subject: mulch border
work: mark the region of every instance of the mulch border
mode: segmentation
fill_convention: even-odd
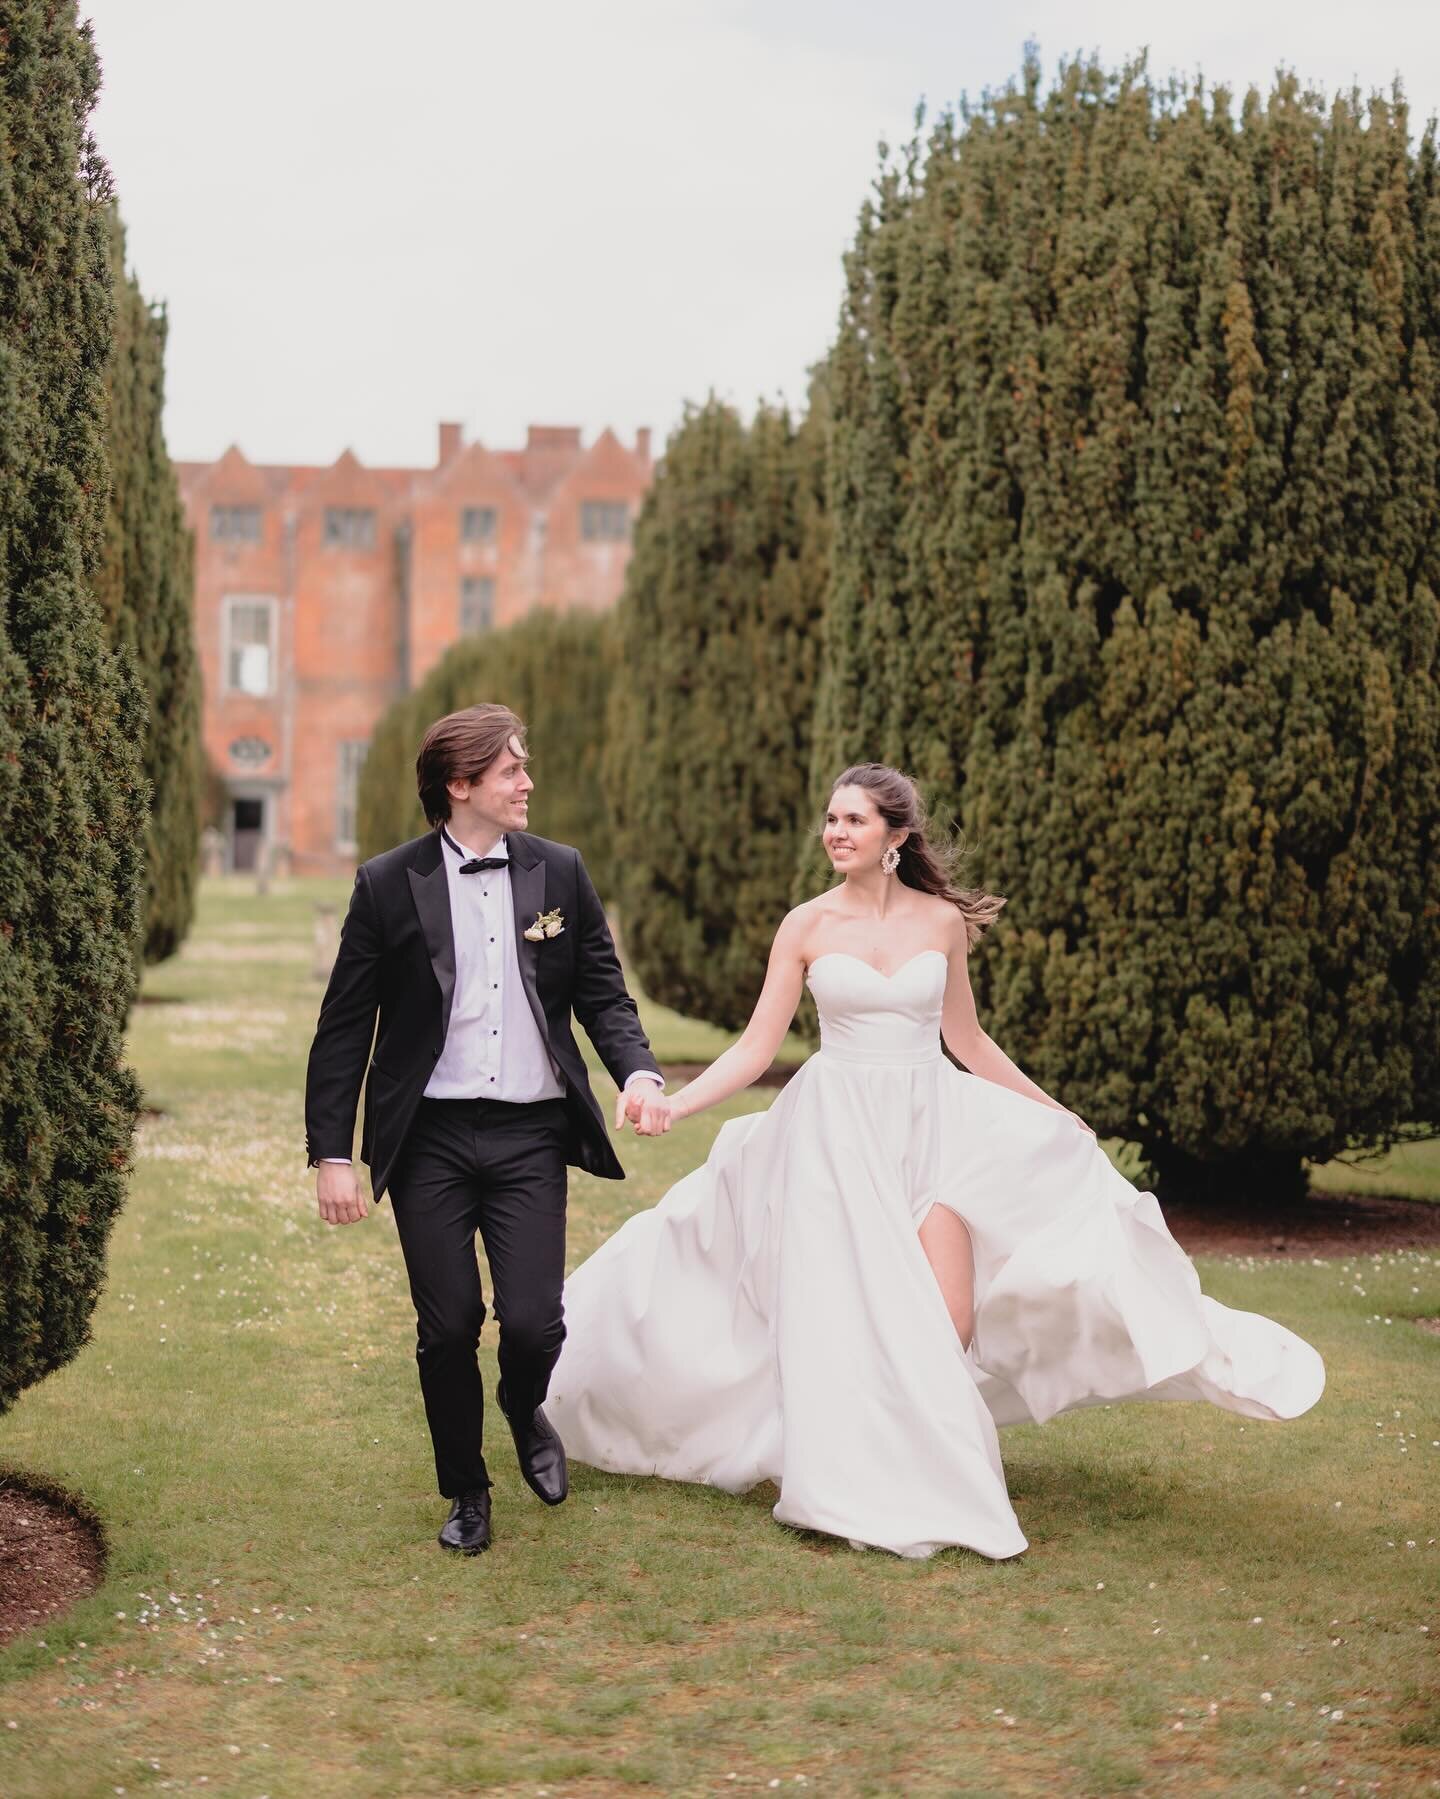
[[[1300,1262],[1315,1258],[1331,1260],[1440,1249],[1440,1203],[1407,1198],[1314,1190],[1300,1200],[1284,1203],[1260,1215],[1237,1206],[1191,1207],[1182,1202],[1160,1202],[1167,1225],[1180,1245],[1191,1255],[1228,1255]]]
[[[57,1526],[65,1540],[65,1554],[54,1561],[68,1577],[59,1582],[42,1582],[22,1588],[19,1583],[5,1580],[0,1569],[0,1650],[70,1609],[73,1605],[95,1592],[104,1581],[111,1548],[104,1521],[84,1497],[48,1476],[0,1463],[0,1508],[9,1500],[44,1513],[51,1527],[34,1531],[34,1540],[55,1544]],[[38,1591],[42,1603],[39,1608],[32,1606]]]

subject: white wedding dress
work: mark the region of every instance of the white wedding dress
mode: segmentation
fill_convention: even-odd
[[[710,1484],[736,1493],[768,1479],[778,1487],[777,1520],[918,1558],[955,1544],[1001,1559],[1027,1547],[1006,1491],[995,1426],[1122,1399],[1205,1400],[1253,1419],[1292,1418],[1315,1404],[1325,1383],[1320,1355],[1283,1326],[1204,1297],[1190,1260],[1169,1234],[1154,1196],[1136,1191],[1071,1117],[957,1069],[940,1055],[939,1023],[948,963],[941,951],[924,950],[888,977],[846,952],[819,956],[807,973],[821,1019],[821,1046],[766,1110],[725,1122],[705,1163],[623,1227],[567,1281],[567,1336],[545,1406],[571,1457],[604,1470]],[[976,1322],[971,1351],[963,1350],[916,1232],[937,1202],[963,1218],[974,1243]]]

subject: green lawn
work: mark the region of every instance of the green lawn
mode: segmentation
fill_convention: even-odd
[[[1440,1745],[1436,1683],[1440,1342],[1410,1321],[1440,1311],[1440,1267],[1424,1253],[1293,1265],[1236,1259],[1201,1263],[1207,1291],[1290,1323],[1326,1355],[1331,1390],[1307,1419],[1269,1428],[1195,1406],[1102,1409],[1002,1436],[1013,1496],[1032,1550],[999,1567],[958,1551],[918,1565],[785,1531],[770,1520],[767,1491],[744,1498],[576,1470],[570,1503],[549,1512],[522,1487],[505,1436],[492,1434],[497,1545],[475,1561],[446,1558],[412,1356],[413,1324],[389,1208],[343,1232],[320,1226],[303,1162],[300,1079],[320,989],[309,968],[312,903],[345,887],[297,883],[260,900],[239,883],[210,883],[186,953],[151,974],[133,1025],[133,1051],[152,1106],[91,1347],[0,1421],[0,1459],[82,1490],[108,1521],[112,1555],[105,1587],[66,1618],[0,1652],[0,1795],[12,1799],[188,1791],[237,1796],[696,1793],[804,1788],[832,1793],[1003,1794],[1434,1792]],[[571,1250],[576,1260],[704,1153],[723,1115],[769,1103],[756,1091],[652,1144],[626,1141],[627,1183],[573,1180]],[[662,1058],[703,1060],[724,1038],[648,1007]],[[1394,1170],[1434,1192],[1437,1160],[1429,1145],[1395,1157]]]

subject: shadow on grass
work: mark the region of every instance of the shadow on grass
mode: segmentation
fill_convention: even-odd
[[[1206,1505],[1215,1503],[1198,1500],[1194,1487],[1173,1470],[1159,1471],[1152,1463],[1099,1458],[1062,1451],[1048,1456],[1038,1449],[1032,1456],[1007,1463],[1012,1502],[1025,1507],[1032,1520],[1063,1518],[1070,1531],[1103,1528],[1108,1524],[1182,1516],[1191,1500]]]
[[[630,1495],[642,1496],[648,1493],[655,1496],[657,1513],[670,1510],[676,1502],[701,1501],[707,1509],[717,1505],[769,1512],[778,1497],[778,1490],[771,1481],[762,1482],[742,1494],[733,1494],[712,1485],[669,1480],[659,1476],[609,1473],[577,1461],[569,1463],[571,1490],[592,1500]]]
[[[1256,1468],[1253,1485],[1237,1483],[1223,1461],[1204,1460],[1162,1470],[1144,1460],[1110,1461],[1064,1452],[1054,1457],[1035,1456],[1008,1464],[1011,1495],[1033,1550],[1061,1547],[1079,1537],[1106,1539],[1123,1555],[1131,1526],[1140,1525],[1147,1554],[1200,1556],[1221,1565],[1234,1559],[1248,1560],[1280,1543],[1295,1567],[1321,1567],[1337,1552],[1330,1519],[1296,1510],[1293,1492],[1276,1493],[1267,1474]]]
[[[1259,1484],[1246,1495],[1225,1477],[1224,1465],[1198,1461],[1179,1469],[1142,1458],[1107,1458],[1041,1443],[1006,1459],[1008,1490],[1034,1554],[1089,1535],[1122,1543],[1130,1526],[1143,1525],[1152,1547],[1159,1536],[1193,1546],[1211,1545],[1218,1550],[1235,1541],[1286,1541],[1294,1556],[1319,1558],[1334,1551],[1330,1528],[1296,1515]],[[595,1503],[626,1501],[631,1514],[650,1512],[653,1526],[670,1532],[681,1528],[685,1518],[730,1513],[734,1518],[768,1516],[778,1497],[777,1487],[766,1481],[741,1494],[648,1476],[610,1474],[573,1462],[572,1490]],[[828,1559],[855,1554],[845,1538],[789,1525],[779,1525],[782,1537],[810,1557]],[[937,1564],[991,1562],[959,1544],[932,1557]],[[874,1547],[868,1553],[887,1558],[888,1552]]]
[[[1234,1507],[1234,1490],[1197,1490],[1176,1472],[1159,1473],[1148,1462],[1106,1461],[1062,1452],[1059,1456],[1019,1461],[1008,1471],[1011,1493],[1033,1547],[1089,1532],[1103,1533],[1128,1523],[1163,1520],[1183,1534],[1214,1523],[1221,1510]],[[678,1524],[678,1510],[733,1511],[736,1517],[768,1515],[779,1497],[777,1487],[767,1480],[739,1495],[718,1488],[645,1476],[610,1474],[572,1462],[572,1489],[595,1502],[603,1498],[645,1502],[646,1494],[653,1495],[654,1521]],[[855,1554],[846,1538],[782,1523],[783,1538],[810,1556],[826,1559]],[[990,1559],[962,1546],[937,1552],[936,1561],[978,1561],[988,1564]],[[884,1557],[890,1553],[873,1545],[864,1552]]]

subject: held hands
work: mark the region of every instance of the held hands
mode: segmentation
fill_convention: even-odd
[[[632,1098],[638,1098],[638,1112],[632,1118],[636,1134],[642,1136],[656,1136],[664,1134],[671,1128],[674,1114],[672,1100],[650,1082],[636,1084],[641,1089],[638,1095],[632,1094]]]
[[[614,1129],[621,1130],[628,1121],[639,1136],[657,1136],[669,1131],[673,1119],[672,1102],[654,1082],[636,1080],[629,1088],[617,1094]]]
[[[366,1215],[366,1206],[353,1165],[349,1164],[322,1162],[317,1167],[317,1196],[320,1215],[326,1224],[339,1225],[362,1221]]]

